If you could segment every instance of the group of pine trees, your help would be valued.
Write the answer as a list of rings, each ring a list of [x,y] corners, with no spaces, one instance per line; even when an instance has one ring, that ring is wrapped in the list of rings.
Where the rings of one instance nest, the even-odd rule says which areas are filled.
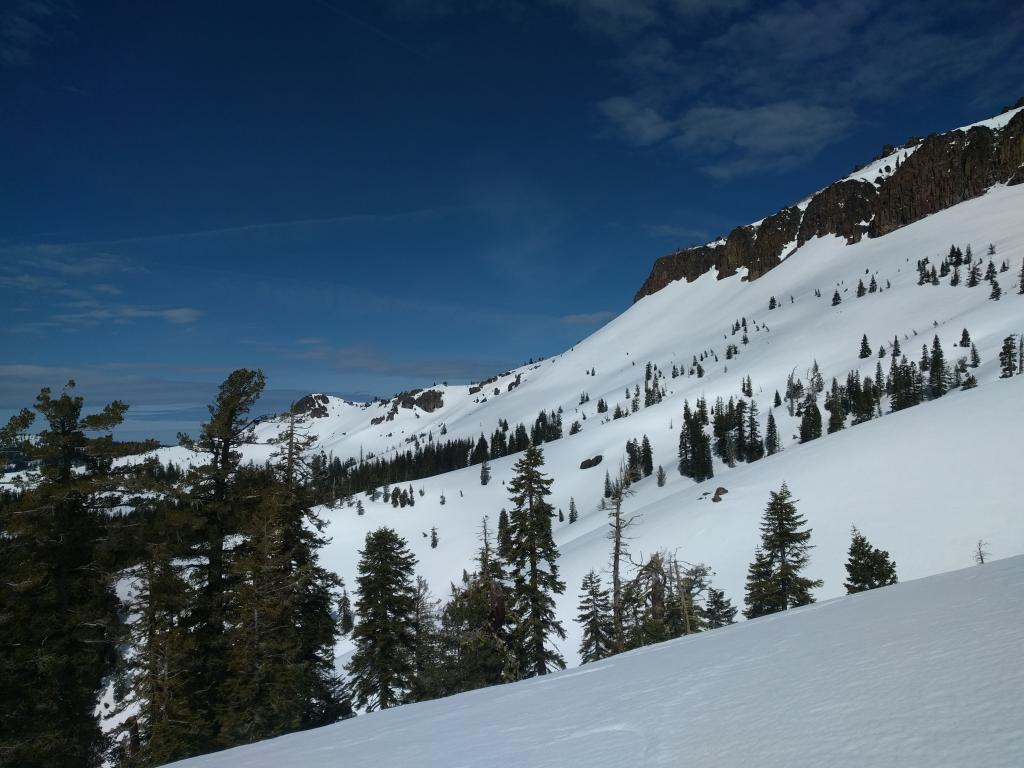
[[[822,587],[822,582],[802,575],[810,560],[812,530],[806,527],[806,519],[796,510],[796,502],[785,482],[778,491],[772,491],[761,522],[761,542],[748,569],[745,592],[745,616],[750,619],[813,603],[812,589]],[[886,551],[873,547],[857,528],[853,526],[846,568],[848,576],[844,584],[847,595],[897,583],[896,565]]]
[[[88,417],[71,381],[59,397],[44,388],[34,406],[46,425],[32,440],[25,437],[34,414],[23,410],[0,434],[5,446],[15,444],[40,463],[41,479],[4,496],[0,516],[0,573],[7,595],[0,615],[0,721],[0,758],[5,766],[98,765],[105,759],[118,766],[148,766],[335,721],[345,713],[345,696],[333,666],[341,583],[318,563],[318,550],[325,544],[313,506],[305,459],[310,443],[289,420],[270,462],[262,466],[242,465],[240,449],[252,437],[249,413],[265,386],[260,371],[238,370],[222,384],[198,439],[181,438],[202,459],[183,473],[157,472],[152,464],[113,466],[122,449],[106,433],[121,422],[128,406],[116,401]],[[123,723],[108,740],[95,711],[99,692],[110,679],[117,711],[124,711]],[[114,587],[119,581],[128,597],[117,598]]]
[[[940,280],[949,277],[948,284],[955,287],[962,283],[969,288],[977,287],[984,281],[990,284],[990,299],[999,301],[1003,292],[996,275],[1010,271],[1007,260],[1002,261],[998,269],[993,258],[996,254],[995,244],[989,244],[987,254],[989,258],[986,266],[982,272],[983,259],[975,260],[969,243],[964,251],[952,244],[949,251],[940,263],[937,269],[935,265],[930,265],[930,259],[926,257],[917,261],[918,285],[940,285]],[[1024,294],[1024,265],[1022,263],[1018,293]],[[961,275],[961,267],[965,269]]]
[[[451,599],[443,605],[431,596],[425,581],[414,576],[416,561],[404,540],[388,527],[368,533],[358,566],[357,620],[351,636],[356,649],[347,668],[354,704],[369,710],[388,708],[406,702],[424,700],[509,681],[542,675],[566,665],[553,640],[566,637],[554,610],[554,596],[565,592],[557,567],[558,551],[551,534],[554,510],[548,500],[552,480],[543,474],[543,455],[539,447],[529,446],[514,467],[514,477],[508,486],[511,511],[502,511],[494,543],[485,516],[474,573],[464,573],[461,583],[451,585]]]

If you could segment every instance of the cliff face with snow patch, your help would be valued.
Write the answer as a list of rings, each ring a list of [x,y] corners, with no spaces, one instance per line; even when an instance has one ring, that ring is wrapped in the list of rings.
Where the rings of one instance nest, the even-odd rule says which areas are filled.
[[[981,194],[997,183],[1015,184],[1024,182],[1024,106],[1019,105],[995,118],[974,125],[912,141],[815,194],[798,205],[788,207],[758,223],[735,228],[725,239],[677,251],[657,259],[647,279],[635,295],[634,301],[658,291],[675,280],[692,281],[714,268],[720,280],[745,268],[748,279],[756,279],[773,268],[794,249],[816,237],[838,234],[852,244],[864,237],[878,237]]]

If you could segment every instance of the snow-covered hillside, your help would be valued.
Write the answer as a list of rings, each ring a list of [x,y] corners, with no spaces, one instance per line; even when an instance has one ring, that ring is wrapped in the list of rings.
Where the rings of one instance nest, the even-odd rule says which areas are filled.
[[[706,562],[717,572],[713,582],[738,604],[768,493],[787,481],[814,532],[810,576],[825,579],[818,599],[840,595],[851,523],[895,557],[900,578],[916,578],[970,564],[974,542],[985,538],[996,557],[1024,553],[1024,528],[1014,490],[1020,429],[1024,422],[1024,377],[998,380],[997,354],[1005,335],[1024,332],[1024,297],[1015,292],[1024,252],[1024,187],[1002,187],[888,235],[849,246],[841,238],[814,239],[756,282],[709,274],[691,283],[677,282],[648,297],[562,355],[514,371],[474,395],[465,387],[440,387],[445,406],[432,413],[399,407],[394,420],[373,426],[369,420],[388,413],[389,405],[358,406],[332,398],[327,417],[308,420],[323,449],[342,458],[409,447],[405,439],[414,434],[441,439],[490,435],[501,418],[530,425],[540,410],[564,409],[565,430],[578,418],[583,430],[544,445],[547,474],[554,478],[552,502],[567,514],[571,496],[581,512],[576,524],[554,522],[566,591],[557,606],[570,637],[560,646],[570,664],[574,663],[579,631],[574,622],[577,589],[585,572],[608,563],[607,518],[599,509],[605,470],[617,468],[627,440],[647,435],[669,479],[663,488],[651,477],[638,482],[626,510],[641,516],[630,543],[635,559],[664,547],[690,562]],[[785,449],[781,454],[730,469],[716,459],[714,479],[699,485],[675,472],[682,401],[739,395],[741,380],[750,375],[763,426],[774,395],[794,368],[803,379],[816,359],[827,382],[854,368],[873,376],[878,358],[858,358],[860,339],[866,333],[874,349],[897,336],[905,354],[914,360],[937,333],[949,357],[967,352],[956,346],[965,327],[980,351],[979,388],[960,392],[799,445],[794,438],[798,424],[782,407],[774,410]],[[420,562],[417,568],[440,598],[473,560],[482,516],[497,520],[516,456],[493,460],[491,484],[481,487],[478,466],[414,482],[416,506],[401,509],[360,496],[366,514],[346,506],[323,510],[333,540],[323,560],[353,585],[358,551],[368,530],[387,524],[408,539]],[[985,254],[989,242],[996,246],[995,262],[1009,261],[1009,271],[997,275],[1005,292],[1001,301],[989,300],[990,286],[917,285],[916,260],[928,256],[934,264],[954,244]],[[628,406],[624,391],[642,385],[648,360],[667,374],[675,363],[684,369],[683,377],[667,379],[664,401],[614,421],[595,413],[598,398]],[[711,348],[719,358],[704,360],[704,377],[685,375],[693,356]],[[856,283],[873,275],[883,290],[856,299]],[[743,346],[731,327],[740,318],[748,319],[749,344]],[[581,471],[580,462],[601,453],[602,465]],[[721,485],[730,492],[715,505],[707,495]],[[164,458],[186,460],[180,449],[164,449]],[[426,533],[438,529],[440,545],[432,550]],[[272,448],[256,446],[249,455],[262,460]],[[725,347],[737,343],[740,355],[726,361]],[[276,424],[260,427],[263,438],[275,434]],[[838,289],[843,303],[833,307],[832,294]],[[767,310],[773,295],[779,308]],[[579,406],[582,391],[591,401]],[[507,391],[517,375],[521,385]]]
[[[539,766],[748,766],[753,761],[764,768],[796,766],[1018,766],[1024,743],[1018,699],[1024,682],[1024,624],[1020,619],[1024,589],[1024,557],[1018,557],[822,603],[654,646],[550,676],[375,713],[338,724],[178,763],[183,768],[273,768],[286,765],[325,768],[341,765],[456,767],[494,765]]]

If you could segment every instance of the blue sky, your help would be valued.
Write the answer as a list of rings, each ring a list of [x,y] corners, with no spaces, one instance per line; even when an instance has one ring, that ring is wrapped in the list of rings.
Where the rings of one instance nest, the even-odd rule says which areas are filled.
[[[1010,2],[748,2],[744,0],[441,0],[123,3],[100,0],[6,0],[0,14],[0,415],[30,402],[38,388],[74,377],[90,402],[122,398],[133,405],[126,438],[150,434],[169,441],[178,429],[194,429],[217,383],[235,366],[263,367],[268,376],[267,412],[310,390],[363,398],[439,381],[463,382],[563,350],[627,307],[655,257],[760,218],[828,183],[877,153],[882,144],[982,119],[1024,94],[1024,7]]]

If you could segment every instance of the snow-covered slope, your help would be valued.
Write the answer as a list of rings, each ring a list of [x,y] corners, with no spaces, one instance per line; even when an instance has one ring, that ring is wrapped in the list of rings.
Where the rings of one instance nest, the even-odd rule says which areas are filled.
[[[585,572],[607,565],[606,516],[599,510],[605,470],[618,466],[627,440],[647,435],[669,478],[663,488],[651,477],[640,481],[626,511],[641,515],[630,542],[635,559],[664,547],[690,562],[707,562],[717,573],[713,582],[740,603],[745,573],[757,540],[757,523],[769,493],[787,480],[814,532],[810,575],[826,580],[818,599],[840,595],[851,523],[895,557],[901,578],[916,578],[969,564],[974,541],[985,538],[996,557],[1024,553],[1024,529],[1013,489],[1024,419],[1024,377],[998,380],[997,354],[1005,335],[1024,332],[1024,297],[1016,293],[1024,246],[1024,186],[1002,187],[882,237],[848,245],[840,238],[814,239],[756,282],[708,275],[690,283],[679,281],[646,298],[564,354],[514,371],[474,395],[465,387],[440,387],[445,405],[435,412],[400,408],[393,420],[372,426],[370,419],[388,413],[390,405],[364,406],[331,399],[327,416],[307,422],[325,450],[343,458],[407,448],[406,438],[489,437],[501,418],[530,425],[540,410],[564,409],[565,433],[573,420],[580,420],[583,431],[544,445],[547,473],[554,478],[552,502],[567,514],[571,496],[581,512],[578,523],[554,522],[566,591],[557,606],[570,637],[560,646],[570,664],[574,663],[579,632],[574,622],[576,591]],[[775,392],[793,369],[804,379],[816,359],[827,382],[855,368],[872,377],[878,358],[858,359],[861,336],[866,333],[874,349],[896,337],[911,360],[938,334],[949,358],[967,353],[956,345],[967,327],[981,355],[977,389],[960,392],[798,446],[794,441],[798,422],[781,407],[774,411],[786,450],[778,455],[730,469],[716,459],[714,479],[698,486],[674,471],[683,399],[738,396],[742,378],[750,375],[763,426]],[[480,486],[478,466],[414,482],[416,506],[400,509],[362,497],[365,516],[346,506],[323,510],[333,540],[323,559],[352,585],[359,551],[367,531],[386,524],[407,538],[419,560],[418,569],[441,598],[472,562],[482,516],[497,520],[516,456],[493,461],[490,485]],[[928,256],[936,263],[953,243],[984,255],[989,242],[996,246],[995,264],[1008,261],[1009,271],[997,275],[1005,294],[1001,301],[989,301],[989,286],[917,285],[916,260]],[[667,375],[674,363],[683,367],[684,376],[666,379],[665,401],[613,421],[595,411],[599,397],[628,407],[623,391],[642,385],[648,360]],[[719,358],[704,360],[704,377],[685,376],[691,357],[711,348]],[[883,290],[856,299],[856,283],[873,275]],[[745,316],[751,343],[743,345],[731,325]],[[598,468],[579,470],[581,460],[601,453],[605,459]],[[720,485],[730,490],[721,504],[712,504],[707,495]],[[431,550],[426,533],[437,527],[441,545]],[[248,455],[261,461],[272,449],[257,445]],[[186,460],[180,449],[164,449],[164,458]],[[734,342],[739,356],[726,361],[724,348]],[[277,432],[273,423],[260,427],[263,438]],[[843,303],[832,306],[832,291],[839,290]],[[518,374],[521,385],[507,391]],[[779,308],[767,310],[773,295]],[[591,401],[579,406],[584,390]]]
[[[1024,623],[1020,619],[1024,589],[1024,556],[835,600],[650,647],[563,673],[367,715],[346,722],[178,763],[183,768],[272,768],[289,765],[322,768],[349,765],[445,767],[512,765],[535,768],[542,766],[746,766],[755,763],[763,768],[799,766],[989,766],[1017,766],[1024,747],[1019,701],[1024,681]]]

